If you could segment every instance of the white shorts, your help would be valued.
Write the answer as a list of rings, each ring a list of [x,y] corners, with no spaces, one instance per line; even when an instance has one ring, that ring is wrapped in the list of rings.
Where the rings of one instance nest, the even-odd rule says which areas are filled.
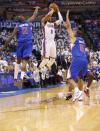
[[[53,57],[51,58],[56,58],[56,46],[55,41],[51,40],[46,40],[42,42],[42,53],[41,51],[42,56],[47,57],[45,58]]]

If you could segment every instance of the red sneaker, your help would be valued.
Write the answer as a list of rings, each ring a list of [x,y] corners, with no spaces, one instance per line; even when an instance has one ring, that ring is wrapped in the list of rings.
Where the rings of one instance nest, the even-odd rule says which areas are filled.
[[[90,97],[89,89],[84,89],[84,92],[87,97]]]

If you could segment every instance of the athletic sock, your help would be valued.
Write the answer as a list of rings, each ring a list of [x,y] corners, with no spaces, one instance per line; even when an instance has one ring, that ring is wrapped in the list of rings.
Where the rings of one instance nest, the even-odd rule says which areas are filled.
[[[24,75],[25,77],[25,72],[23,71],[21,71],[21,76],[20,77],[23,81]]]
[[[17,79],[18,78],[18,74],[20,70],[20,64],[15,63],[17,64],[15,64],[14,75],[14,79]]]
[[[76,93],[80,91],[78,87],[75,87],[74,92]]]

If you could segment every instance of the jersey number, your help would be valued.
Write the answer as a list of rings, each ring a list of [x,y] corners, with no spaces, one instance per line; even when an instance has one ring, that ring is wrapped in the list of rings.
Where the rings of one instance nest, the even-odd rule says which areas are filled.
[[[53,30],[51,28],[51,34],[53,34]]]
[[[80,50],[81,52],[85,52],[85,45],[81,44],[80,45]]]
[[[27,34],[28,32],[27,27],[22,27],[22,32],[23,34]]]

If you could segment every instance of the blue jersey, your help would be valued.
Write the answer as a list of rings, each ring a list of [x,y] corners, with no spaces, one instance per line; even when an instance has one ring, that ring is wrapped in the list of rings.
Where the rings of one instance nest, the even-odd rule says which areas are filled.
[[[87,60],[87,55],[85,51],[85,48],[86,46],[84,41],[83,38],[79,37],[76,37],[76,40],[72,49],[72,58],[76,58],[74,59],[78,58],[82,58],[80,59],[85,60],[83,59]]]
[[[32,40],[32,29],[30,23],[28,21],[24,21],[26,22],[20,23],[16,26],[18,27],[17,38],[18,42],[22,42],[30,40]]]

